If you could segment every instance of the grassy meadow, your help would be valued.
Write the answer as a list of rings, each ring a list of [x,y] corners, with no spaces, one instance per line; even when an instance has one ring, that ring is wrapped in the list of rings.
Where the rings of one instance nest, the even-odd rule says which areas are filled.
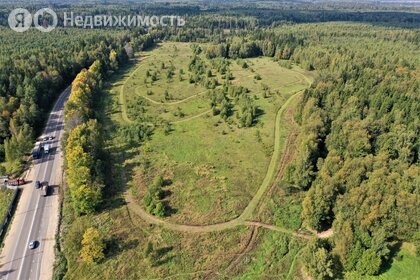
[[[272,155],[274,140],[275,117],[278,110],[290,96],[308,85],[308,78],[300,68],[288,69],[279,66],[278,63],[268,58],[254,58],[242,60],[228,60],[229,70],[232,74],[231,84],[248,88],[249,94],[254,100],[259,112],[254,125],[249,128],[241,128],[230,118],[226,121],[211,113],[209,90],[199,84],[191,84],[188,80],[188,65],[193,53],[191,45],[186,43],[163,43],[151,51],[143,53],[136,66],[132,66],[133,70],[119,81],[111,91],[124,97],[128,119],[133,120],[145,117],[150,120],[163,120],[171,123],[170,133],[158,125],[151,138],[141,147],[132,147],[132,152],[137,154],[132,160],[138,163],[147,161],[148,165],[138,164],[135,187],[138,188],[139,202],[147,187],[156,175],[162,175],[169,183],[165,190],[169,194],[166,199],[171,211],[168,219],[178,223],[195,224],[209,224],[226,221],[238,216],[249,202],[259,187],[266,173]],[[214,62],[201,53],[200,57],[221,85],[222,74],[218,73]],[[182,69],[184,79],[179,79],[177,74],[170,81],[164,74],[172,64],[176,74]],[[158,72],[158,80],[152,83],[147,73]],[[164,91],[170,92],[170,100],[165,100]],[[248,67],[241,67],[245,61]]]
[[[230,220],[240,215],[258,189],[266,174],[273,151],[276,114],[289,97],[306,87],[311,78],[302,70],[294,66],[290,69],[283,68],[269,58],[259,58],[229,61],[229,69],[233,76],[230,83],[247,87],[259,111],[255,123],[249,128],[239,128],[233,116],[225,120],[211,112],[209,91],[204,86],[174,79],[170,81],[159,80],[152,84],[143,81],[148,67],[157,71],[156,65],[172,63],[178,69],[184,69],[184,76],[188,76],[188,62],[191,58],[192,53],[189,43],[164,43],[152,50],[141,54],[141,58],[120,70],[110,82],[111,86],[104,98],[105,111],[101,117],[108,135],[108,150],[112,158],[112,168],[108,175],[113,184],[109,189],[103,211],[96,215],[82,217],[68,227],[63,245],[68,261],[68,272],[65,279],[86,279],[86,275],[97,275],[97,279],[115,279],[116,275],[137,279],[280,279],[296,279],[301,273],[299,269],[299,257],[306,241],[280,232],[242,226],[220,231],[194,234],[178,232],[145,222],[126,204],[125,195],[127,185],[140,207],[144,207],[143,198],[149,186],[158,174],[165,179],[163,190],[167,214],[162,220],[173,223],[196,225],[212,224]],[[262,221],[286,229],[296,231],[301,227],[301,210],[302,193],[291,192],[283,182],[276,181],[273,190],[262,201],[256,217]],[[95,265],[86,265],[79,260],[80,243],[78,238],[91,224],[100,229],[106,238],[105,260]],[[404,245],[385,274],[370,279],[413,279],[416,275],[404,273],[417,265],[418,260],[408,246]],[[121,136],[120,129],[129,125],[138,126],[143,123],[153,128],[153,133],[138,143],[129,143]],[[282,118],[280,138],[282,151],[287,144],[287,136],[294,128],[286,119],[291,117],[294,110],[286,110],[287,118]],[[171,98],[166,100],[164,92],[171,89]],[[202,55],[203,59],[210,68],[214,64]],[[179,57],[169,55],[176,47]],[[212,68],[215,77],[222,80],[222,76]],[[249,68],[242,68],[244,60]],[[289,108],[295,108],[297,100]],[[165,129],[165,122],[171,129]]]
[[[199,225],[211,224],[230,220],[240,215],[260,186],[266,174],[273,152],[276,114],[287,99],[295,93],[307,87],[305,72],[296,67],[289,69],[280,67],[278,63],[267,58],[246,59],[249,68],[242,68],[243,61],[229,61],[229,70],[232,74],[231,85],[246,86],[259,111],[253,126],[245,128],[239,127],[234,116],[236,107],[227,121],[212,114],[210,104],[211,94],[201,83],[191,84],[188,80],[188,64],[192,56],[191,44],[182,43],[162,43],[151,51],[143,52],[138,60],[126,66],[113,76],[108,91],[103,100],[105,110],[100,118],[108,135],[107,149],[112,158],[112,166],[107,175],[113,184],[106,193],[104,209],[96,215],[79,218],[67,228],[63,247],[68,260],[68,272],[65,279],[83,279],[87,275],[101,275],[96,279],[115,279],[115,275],[129,276],[135,279],[161,279],[169,276],[174,279],[230,278],[242,271],[246,279],[251,279],[267,267],[266,258],[276,258],[279,269],[270,268],[268,273],[276,273],[284,268],[294,268],[295,257],[300,249],[302,241],[279,233],[272,233],[261,230],[256,232],[245,226],[215,232],[192,234],[172,231],[159,226],[147,224],[126,205],[124,198],[127,185],[140,207],[144,207],[143,200],[144,195],[156,176],[161,175],[165,181],[163,189],[167,215],[164,220],[175,223]],[[97,265],[85,265],[79,259],[80,244],[77,238],[90,225],[100,228],[106,238],[106,259]],[[153,133],[140,142],[128,142],[121,134],[121,128],[142,125],[153,127]],[[171,81],[163,74],[172,63],[177,71],[182,68],[186,80],[180,80],[176,74]],[[215,63],[201,54],[201,58],[211,70],[213,77],[222,83],[223,75],[217,72]],[[160,76],[153,84],[145,79],[147,70],[160,72]],[[256,251],[243,253],[247,245],[261,242],[266,245]],[[279,124],[282,131],[280,141],[284,141],[290,126]],[[275,252],[269,247],[279,245],[288,251]],[[171,96],[165,99],[165,91],[169,92]],[[127,259],[134,259],[139,261],[128,263]],[[147,253],[147,248],[152,248],[152,253]],[[63,215],[71,220],[71,214]],[[261,78],[255,79],[257,73]]]

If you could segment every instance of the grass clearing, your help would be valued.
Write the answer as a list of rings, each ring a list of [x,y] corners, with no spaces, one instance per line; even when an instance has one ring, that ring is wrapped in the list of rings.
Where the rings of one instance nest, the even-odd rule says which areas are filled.
[[[107,211],[94,216],[85,217],[74,222],[67,230],[64,246],[68,260],[68,272],[65,279],[91,279],[93,274],[98,279],[114,279],[117,275],[123,279],[160,279],[171,276],[175,279],[195,279],[220,268],[238,251],[237,244],[242,242],[248,233],[246,227],[214,233],[193,234],[181,233],[166,230],[156,226],[150,226],[130,213],[125,206],[111,211]],[[80,236],[86,228],[92,225],[100,229],[106,237],[105,241],[107,245],[106,258],[103,262],[93,265],[85,265],[78,256],[80,249]],[[144,252],[148,242],[153,244],[154,255],[153,259],[146,257]]]
[[[154,92],[150,96],[145,91],[143,65],[152,61],[157,68],[169,58],[177,69],[186,69],[191,50],[188,43],[164,43],[144,55],[149,58],[128,65],[112,78],[109,94],[104,95],[104,107],[107,111],[102,115],[109,138],[107,148],[112,157],[112,168],[108,174],[113,182],[105,199],[105,210],[95,215],[78,218],[66,227],[63,247],[68,260],[68,272],[65,279],[85,279],[87,275],[98,275],[97,279],[115,279],[115,274],[127,279],[161,279],[167,277],[175,279],[195,279],[204,278],[208,275],[222,275],[231,260],[235,258],[250,237],[250,226],[240,226],[230,229],[206,233],[177,232],[145,222],[125,205],[124,192],[128,186],[136,197],[139,204],[143,207],[142,197],[157,174],[164,176],[164,199],[170,214],[166,219],[174,223],[210,224],[229,220],[240,215],[256,193],[265,177],[273,153],[276,119],[279,109],[294,92],[272,92],[265,97],[260,82],[256,80],[249,93],[260,110],[254,125],[249,128],[239,128],[233,115],[226,121],[210,113],[210,96],[202,85],[198,84],[191,89],[189,82],[159,80],[146,86]],[[85,265],[79,260],[80,240],[86,227],[92,225],[101,230],[106,237],[107,250],[105,260],[97,265]],[[127,144],[119,133],[120,128],[129,125],[135,126],[140,123],[151,123],[155,128],[152,136],[141,143]],[[269,256],[274,252],[268,249],[280,234],[290,243],[302,242],[281,233],[272,233],[261,254]],[[285,267],[292,264],[294,257],[293,252],[299,249],[293,245],[292,252],[283,258],[276,256]],[[180,94],[173,94],[170,100],[161,100],[166,87],[180,89]],[[175,44],[178,48],[182,59],[163,54]],[[270,59],[261,59],[279,68],[279,73],[284,72],[301,79],[295,72],[282,68]],[[233,75],[232,84],[242,85],[242,80],[253,73],[245,69],[243,78]],[[289,128],[280,126],[280,148]],[[149,243],[153,244],[153,257],[147,257],[144,252]],[[166,131],[161,121],[172,122],[170,132]],[[249,275],[266,265],[258,262]],[[261,67],[261,81],[268,79]],[[305,82],[293,90],[299,90],[308,86]],[[221,79],[222,74],[212,71],[217,79]],[[213,65],[207,59],[205,65]],[[236,61],[230,61],[233,68]],[[206,93],[198,94],[204,89]],[[131,259],[137,262],[127,262]]]
[[[170,80],[162,75],[172,64],[176,71],[182,70],[185,77],[195,74],[188,70],[188,65],[193,55],[191,45],[186,43],[163,43],[151,51],[146,53],[127,79],[122,78],[111,91],[122,93],[126,102],[127,115],[130,120],[147,119],[155,123],[159,120],[172,122],[170,133],[158,127],[149,141],[142,147],[132,147],[130,152],[137,155],[131,160],[141,167],[136,171],[144,175],[136,183],[138,187],[147,187],[156,175],[161,175],[171,183],[165,188],[167,195],[165,199],[171,210],[170,220],[177,223],[196,224],[210,224],[230,220],[240,215],[255,194],[266,174],[273,151],[276,114],[278,110],[291,95],[307,86],[307,77],[303,76],[304,71],[297,68],[292,70],[280,67],[278,63],[268,58],[258,58],[246,59],[249,68],[241,68],[241,61],[228,60],[229,70],[233,75],[231,83],[237,86],[241,85],[249,89],[248,95],[253,99],[259,111],[255,124],[249,128],[239,128],[233,117],[225,121],[209,112],[211,96],[206,88],[200,84],[190,84],[187,78],[182,81],[174,78]],[[223,74],[216,71],[216,62],[208,59],[201,53],[200,58],[211,71],[213,76],[221,84]],[[169,88],[173,93],[169,100],[163,100],[163,92]],[[159,73],[157,80],[153,84],[147,72]],[[138,190],[140,204],[144,190]],[[252,78],[257,74],[260,76],[260,80]]]

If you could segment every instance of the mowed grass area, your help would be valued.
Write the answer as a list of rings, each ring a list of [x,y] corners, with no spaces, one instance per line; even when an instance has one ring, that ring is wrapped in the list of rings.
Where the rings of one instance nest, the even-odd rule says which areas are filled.
[[[211,96],[208,90],[200,84],[191,84],[188,80],[188,66],[193,55],[190,43],[161,43],[153,50],[142,53],[142,59],[128,71],[114,85],[110,92],[116,96],[124,94],[127,114],[131,121],[144,117],[154,123],[162,119],[172,123],[170,134],[158,125],[150,139],[140,147],[130,147],[129,153],[133,155],[127,162],[137,166],[134,185],[140,203],[145,190],[155,176],[161,175],[169,182],[165,189],[167,195],[165,199],[170,210],[167,219],[179,223],[203,225],[226,221],[239,216],[260,186],[266,174],[273,151],[276,113],[290,96],[307,87],[310,79],[303,70],[296,67],[289,69],[284,68],[270,58],[255,58],[240,60],[229,60],[228,69],[232,74],[231,84],[237,86],[243,86],[249,89],[248,95],[253,99],[259,114],[251,128],[239,128],[233,116],[226,121],[212,114],[210,104]],[[152,84],[149,79],[145,84],[146,72],[159,71],[163,73],[162,65],[167,68],[172,64],[177,71],[182,68],[185,80],[180,81],[176,74],[172,80],[162,77]],[[199,56],[212,71],[212,76],[222,84],[222,75],[217,72],[214,61],[208,60],[203,53]],[[165,90],[171,93],[171,100],[163,100]],[[125,122],[118,116],[112,117],[123,126]],[[247,69],[241,66],[246,61]],[[151,96],[147,91],[154,92]]]
[[[14,190],[4,189],[0,189],[0,222],[2,221],[6,213],[13,198],[14,192],[15,192]]]

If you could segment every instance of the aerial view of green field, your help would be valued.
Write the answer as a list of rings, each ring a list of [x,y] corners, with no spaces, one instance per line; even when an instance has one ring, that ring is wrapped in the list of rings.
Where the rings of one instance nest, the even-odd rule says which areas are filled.
[[[110,236],[124,236],[124,247],[120,249],[111,245],[110,252],[122,252],[111,263],[107,261],[92,268],[96,274],[111,275],[115,272],[109,267],[118,267],[119,273],[151,279],[155,276],[173,275],[182,279],[191,279],[197,277],[223,277],[236,274],[242,262],[241,254],[276,254],[278,268],[269,272],[285,276],[294,275],[296,258],[310,235],[296,233],[296,225],[279,225],[258,233],[251,221],[259,215],[259,207],[265,194],[277,179],[279,167],[284,171],[285,164],[292,158],[292,152],[286,145],[295,140],[296,125],[291,117],[293,111],[312,78],[311,74],[295,66],[291,69],[283,68],[276,62],[267,58],[252,58],[242,61],[228,60],[212,60],[205,57],[205,45],[199,47],[203,49],[198,56],[205,62],[217,84],[214,88],[207,88],[199,82],[192,87],[196,90],[191,93],[191,82],[183,79],[144,81],[148,71],[155,65],[171,65],[170,61],[188,77],[194,73],[187,69],[197,44],[166,42],[140,54],[136,61],[123,69],[109,82],[112,84],[104,101],[108,108],[103,116],[106,131],[110,134],[108,148],[115,162],[111,175],[117,195],[126,199],[129,216],[123,207],[107,213],[77,221],[69,229],[69,237],[77,233],[79,227],[86,223],[107,223]],[[250,87],[241,93],[251,97],[256,112],[249,126],[241,123],[241,96],[226,95],[230,111],[225,117],[212,106],[212,95],[229,90],[223,88],[239,86],[243,83]],[[77,279],[87,268],[74,261],[74,255],[70,257],[68,277]],[[168,101],[158,97],[159,88],[170,88],[172,84],[182,92],[170,94],[178,101]],[[270,236],[265,242],[267,247],[263,251],[249,252],[264,231]],[[245,274],[252,278],[268,267],[262,262]],[[182,62],[164,55],[173,49],[183,53]],[[267,64],[271,66],[279,77],[279,82],[275,83],[266,68]],[[270,248],[274,241],[285,248],[283,252],[272,252]],[[64,246],[71,248],[77,245],[72,238],[67,238]],[[217,71],[216,63],[227,65],[224,74]],[[127,258],[144,259],[139,263],[123,262]],[[109,202],[118,206],[120,199],[114,199]],[[226,82],[227,72],[233,73]],[[251,67],[242,68],[244,62]],[[180,116],[180,111],[190,113]],[[276,83],[278,88],[269,88]]]
[[[156,129],[151,138],[143,147],[139,148],[136,161],[148,161],[147,170],[143,166],[137,170],[135,188],[140,202],[155,176],[161,176],[166,181],[165,192],[170,193],[165,200],[171,212],[167,219],[179,223],[203,225],[228,221],[239,216],[266,179],[269,185],[282,150],[274,147],[276,142],[283,148],[287,127],[275,118],[288,100],[308,86],[310,79],[303,70],[296,67],[289,69],[283,68],[268,58],[247,59],[242,61],[225,60],[226,69],[221,74],[216,67],[222,61],[211,61],[201,54],[193,58],[193,47],[206,48],[202,46],[184,43],[165,43],[158,46],[153,50],[143,53],[133,72],[122,83],[118,83],[111,91],[119,92],[124,103],[121,108],[122,112],[127,111],[127,119],[122,118],[122,123],[134,120],[139,116],[168,122],[169,129]],[[241,127],[235,115],[242,113],[236,107],[241,102],[235,100],[236,96],[226,96],[232,103],[228,118],[224,119],[219,115],[214,115],[211,106],[212,91],[219,91],[228,86],[232,88],[238,86],[247,88],[246,93],[253,102],[256,114],[251,127]],[[188,69],[193,59],[202,60],[206,71],[213,73],[211,78],[216,80],[218,85],[213,89],[208,89],[200,84],[191,83],[187,78],[195,74]],[[183,72],[184,79],[167,79],[164,73],[169,71],[164,66],[176,72]],[[166,102],[163,92],[172,89],[170,96],[176,102]],[[148,73],[157,73],[159,77],[156,82],[149,82]],[[229,81],[223,86],[223,77],[231,73]],[[175,59],[167,54],[179,52]],[[243,63],[248,64],[246,68],[240,67]],[[273,167],[269,169],[270,161]]]
[[[420,143],[420,4],[409,0],[312,1],[304,0],[163,0],[48,0],[5,0],[0,2],[0,176],[19,189],[0,247],[0,279],[94,280],[197,280],[319,280],[348,279],[418,280],[420,273]],[[0,190],[0,219],[4,216],[13,194],[10,190]]]

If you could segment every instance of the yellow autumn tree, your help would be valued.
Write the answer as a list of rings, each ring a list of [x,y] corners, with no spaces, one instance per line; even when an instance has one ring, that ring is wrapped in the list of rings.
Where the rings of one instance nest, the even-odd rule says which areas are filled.
[[[117,70],[118,68],[118,61],[117,52],[115,50],[111,50],[109,58],[110,60],[110,68],[113,70]]]
[[[96,229],[91,227],[87,229],[83,235],[83,238],[81,242],[82,248],[80,252],[80,256],[84,262],[89,263],[87,264],[97,263],[104,259],[105,255],[104,254],[105,245],[103,237],[101,233]]]

